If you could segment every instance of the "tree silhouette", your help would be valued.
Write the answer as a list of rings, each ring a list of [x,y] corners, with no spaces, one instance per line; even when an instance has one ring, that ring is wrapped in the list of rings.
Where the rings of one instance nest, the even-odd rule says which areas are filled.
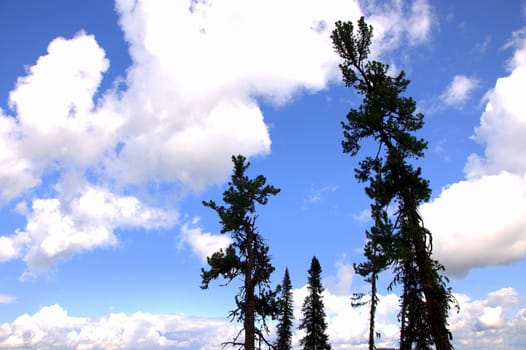
[[[377,61],[369,60],[370,48],[373,32],[362,16],[358,23],[356,30],[351,22],[338,21],[331,36],[335,50],[343,60],[340,67],[345,85],[354,88],[364,98],[358,109],[351,108],[347,115],[347,121],[342,123],[344,134],[343,151],[355,157],[360,150],[360,143],[369,137],[377,143],[376,154],[367,156],[361,161],[355,175],[360,182],[369,182],[367,194],[380,206],[379,211],[385,211],[390,204],[396,205],[397,209],[392,221],[392,232],[388,244],[375,252],[376,257],[384,255],[383,260],[386,264],[393,264],[396,272],[393,283],[403,285],[400,316],[401,324],[400,349],[409,349],[414,344],[420,349],[427,349],[431,338],[437,350],[452,349],[451,334],[448,330],[447,318],[452,298],[450,289],[446,285],[448,279],[441,274],[442,266],[432,258],[432,235],[424,226],[418,210],[419,205],[429,199],[431,192],[428,181],[422,178],[421,169],[412,166],[416,159],[422,157],[427,145],[426,141],[414,135],[423,125],[423,115],[416,112],[416,104],[412,98],[402,96],[409,83],[403,71],[394,77],[388,75],[389,66]],[[376,266],[369,255],[370,273],[377,273]],[[381,230],[371,230],[371,235],[386,234]],[[375,227],[379,227],[375,217]]]
[[[238,276],[243,282],[235,298],[236,308],[230,311],[229,317],[243,323],[243,327],[233,340],[223,344],[239,345],[246,350],[253,350],[255,346],[255,337],[262,339],[270,346],[263,333],[268,333],[268,328],[266,322],[267,317],[275,318],[279,311],[279,305],[276,296],[277,292],[270,289],[270,275],[275,270],[270,262],[269,249],[265,243],[256,226],[256,204],[263,205],[267,204],[269,196],[278,194],[280,190],[270,185],[266,185],[266,179],[262,174],[253,179],[248,178],[245,173],[250,164],[243,155],[232,156],[234,169],[228,189],[223,193],[223,200],[226,206],[216,204],[214,201],[203,201],[203,205],[211,208],[217,212],[222,226],[221,234],[230,233],[232,238],[231,244],[225,249],[214,253],[207,260],[210,270],[202,269],[202,289],[207,289],[211,280],[221,277],[226,280],[227,285]],[[244,331],[244,340],[242,343],[237,340]]]
[[[280,307],[280,313],[279,322],[277,326],[277,330],[278,336],[275,348],[277,350],[288,350],[292,349],[291,343],[292,335],[292,329],[294,316],[293,315],[293,300],[292,287],[289,275],[288,269],[285,269],[285,271],[281,288]]]
[[[302,308],[303,318],[300,323],[299,329],[305,330],[305,336],[300,340],[304,350],[329,350],[331,349],[326,332],[327,328],[322,293],[324,289],[321,282],[320,277],[322,270],[318,259],[314,256],[312,259],[310,268],[308,271],[308,289],[309,293],[305,299]]]

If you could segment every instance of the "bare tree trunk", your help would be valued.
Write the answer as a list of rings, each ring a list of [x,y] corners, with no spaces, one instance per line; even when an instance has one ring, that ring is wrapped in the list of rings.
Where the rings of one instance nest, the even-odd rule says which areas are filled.
[[[421,286],[425,296],[427,310],[426,315],[427,323],[429,324],[436,350],[450,350],[453,348],[450,342],[450,334],[446,326],[444,316],[448,311],[443,309],[448,307],[448,302],[447,293],[444,286],[440,285],[438,272],[434,268],[433,261],[427,248],[426,241],[428,233],[422,225],[415,199],[411,192],[406,190],[403,197],[408,223],[410,227],[414,228],[417,233],[413,239],[416,262]]]
[[[245,341],[244,339],[245,346],[245,350],[255,350],[255,306],[254,285],[252,273],[253,273],[255,261],[254,252],[254,234],[250,227],[247,230],[247,259],[244,284],[246,296],[245,297],[245,304],[246,312],[244,321]]]
[[[369,326],[369,350],[374,350],[375,348],[374,342],[375,336],[375,320],[377,292],[376,282],[377,276],[377,272],[373,271],[371,278],[371,300]]]
[[[416,244],[416,254],[417,264],[419,268],[420,278],[423,290],[426,300],[427,311],[426,315],[428,324],[429,324],[434,341],[436,350],[448,350],[452,349],[450,341],[449,333],[442,317],[444,313],[443,308],[448,306],[443,304],[448,302],[443,286],[438,284],[436,273],[433,268],[433,263],[425,249],[425,242],[420,241]]]

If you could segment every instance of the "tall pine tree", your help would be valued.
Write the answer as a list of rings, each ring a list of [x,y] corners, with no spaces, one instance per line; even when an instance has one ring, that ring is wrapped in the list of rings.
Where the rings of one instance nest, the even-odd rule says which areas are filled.
[[[379,199],[386,205],[393,203],[398,207],[393,219],[393,233],[386,250],[375,252],[385,255],[385,261],[393,264],[396,272],[394,282],[402,284],[401,333],[400,345],[403,350],[416,346],[420,349],[427,349],[431,339],[437,350],[452,350],[451,334],[448,330],[447,318],[452,295],[446,284],[447,280],[441,273],[442,265],[432,259],[432,235],[424,226],[418,210],[419,205],[428,200],[431,193],[428,182],[421,175],[421,169],[414,167],[415,160],[422,157],[427,145],[425,140],[417,138],[414,134],[423,127],[423,114],[415,113],[416,105],[413,98],[402,96],[409,83],[403,71],[394,77],[388,75],[389,66],[380,62],[368,59],[372,37],[372,27],[361,17],[356,30],[351,22],[338,22],[331,36],[334,48],[344,61],[340,65],[345,85],[356,89],[364,98],[358,109],[351,109],[347,115],[347,121],[342,123],[344,133],[343,150],[352,156],[356,156],[364,139],[370,138],[377,143],[377,151],[360,162],[355,174],[358,180],[378,187],[382,191],[368,194],[375,201]]]
[[[312,259],[310,268],[308,271],[308,289],[309,293],[305,299],[302,308],[303,317],[298,328],[305,331],[305,336],[300,340],[304,350],[329,350],[331,349],[326,332],[327,328],[326,317],[323,300],[322,293],[324,289],[322,285],[320,277],[322,270],[318,259],[314,256]]]
[[[228,189],[223,193],[223,200],[227,206],[217,205],[214,201],[202,202],[205,206],[209,207],[217,212],[222,226],[221,234],[230,233],[232,238],[231,243],[225,250],[221,250],[208,257],[209,270],[202,269],[202,283],[201,288],[207,289],[211,281],[220,277],[226,280],[227,284],[238,277],[242,280],[242,284],[235,298],[236,306],[230,313],[231,319],[243,323],[243,328],[232,341],[223,343],[242,346],[246,350],[254,350],[256,337],[265,341],[269,346],[271,345],[266,339],[264,333],[268,332],[266,321],[267,317],[275,318],[279,312],[279,306],[276,294],[270,287],[270,275],[275,270],[270,262],[269,249],[256,227],[256,204],[263,205],[267,204],[269,196],[278,194],[280,190],[270,185],[266,185],[266,179],[262,174],[252,179],[244,174],[250,165],[242,155],[232,157],[234,169]],[[238,338],[244,332],[244,341],[239,343]]]
[[[280,316],[277,328],[278,337],[275,348],[277,350],[288,350],[292,349],[291,343],[292,337],[292,329],[294,317],[293,312],[293,301],[292,286],[289,275],[288,269],[285,269],[281,290],[280,305]]]

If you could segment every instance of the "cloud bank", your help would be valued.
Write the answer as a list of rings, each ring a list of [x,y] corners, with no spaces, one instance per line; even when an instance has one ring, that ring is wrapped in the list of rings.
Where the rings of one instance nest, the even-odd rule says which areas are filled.
[[[57,304],[43,307],[33,315],[24,314],[12,322],[0,325],[0,348],[9,349],[24,348],[53,349],[177,349],[185,348],[202,349],[221,349],[221,343],[225,337],[232,336],[233,327],[226,320],[199,318],[170,314],[158,315],[149,313],[139,312],[129,315],[121,313],[113,313],[97,319],[70,316],[66,310]]]
[[[526,85],[526,38],[523,31],[515,34],[513,45],[515,52],[509,64],[510,74],[497,80],[495,87],[486,94],[486,106],[472,138],[484,147],[484,155],[475,154],[469,155],[465,168],[466,179],[443,189],[437,198],[421,207],[426,226],[434,233],[435,255],[445,266],[450,274],[462,276],[473,268],[495,265],[509,264],[526,258],[526,161],[524,154],[526,146],[526,101],[521,93]]]
[[[104,317],[96,318],[88,318],[69,315],[67,310],[59,305],[43,306],[39,311],[31,315],[25,314],[8,323],[0,324],[0,349],[32,348],[47,349],[183,349],[221,349],[221,343],[232,338],[237,332],[239,325],[229,323],[227,319],[202,318],[173,314],[155,314],[144,312],[129,314],[112,312]],[[520,298],[517,291],[512,288],[504,288],[490,293],[484,299],[474,300],[466,295],[455,295],[460,304],[460,314],[453,313],[449,319],[455,347],[468,350],[483,349],[494,349],[513,350],[520,349],[526,340],[526,309],[518,309]],[[338,350],[349,349],[354,350],[367,349],[368,319],[367,307],[351,308],[348,295],[336,295],[327,290],[323,295],[328,324],[328,335],[333,349]],[[380,347],[396,347],[399,335],[398,324],[396,317],[399,307],[398,297],[392,294],[379,296],[380,300],[377,311],[376,327],[381,336],[375,344]],[[294,300],[295,330],[293,336],[293,347],[299,349],[299,341],[303,335],[296,329],[301,316],[301,305],[308,292],[305,287],[293,290]]]

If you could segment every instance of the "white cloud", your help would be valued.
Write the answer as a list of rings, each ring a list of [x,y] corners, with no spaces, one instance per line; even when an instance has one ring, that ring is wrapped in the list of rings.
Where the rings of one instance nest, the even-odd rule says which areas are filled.
[[[0,112],[0,199],[2,203],[7,199],[11,199],[16,197],[28,189],[37,186],[40,182],[39,174],[35,174],[34,166],[30,160],[23,156],[19,139],[15,131],[16,121],[4,115]]]
[[[454,336],[454,343],[464,349],[519,349],[525,341],[526,319],[524,315],[526,309],[522,308],[520,304],[517,291],[512,288],[504,288],[488,294],[487,299],[477,300],[472,300],[469,296],[458,294],[456,297],[460,304],[460,313],[452,313],[449,319],[450,329]],[[495,298],[499,298],[500,304],[495,303]]]
[[[374,37],[373,48],[380,51],[389,50],[393,50],[403,45],[408,45],[412,46],[426,43],[430,38],[432,34],[432,30],[438,23],[435,15],[433,9],[426,0],[416,0],[411,3],[397,0],[393,0],[379,3],[371,1],[365,11],[370,14],[367,19],[374,29]]]
[[[327,290],[332,293],[336,295],[347,295],[350,293],[354,271],[352,264],[345,263],[345,255],[341,261],[337,261],[335,265],[336,269],[336,276],[330,276],[325,279],[324,284]]]
[[[96,109],[93,99],[104,73],[110,66],[103,49],[99,47],[94,37],[81,32],[71,39],[56,38],[49,45],[47,54],[40,57],[36,64],[27,69],[27,75],[18,79],[15,89],[10,93],[9,100],[10,105],[16,113],[16,124],[13,118],[3,117],[0,122],[2,137],[0,142],[11,143],[4,148],[1,158],[2,169],[9,168],[14,163],[15,167],[9,172],[4,171],[0,176],[1,183],[16,183],[15,188],[3,194],[3,198],[10,199],[16,197],[23,191],[40,184],[40,178],[45,172],[75,167],[85,168],[95,165],[111,145],[113,135],[120,123],[120,118]]]
[[[206,258],[212,255],[213,253],[225,248],[230,244],[231,240],[228,235],[218,234],[212,234],[207,232],[203,232],[200,227],[191,227],[187,222],[181,229],[181,244],[185,244],[189,245],[191,249],[202,261],[206,261]],[[198,224],[199,220],[198,218],[194,218],[191,224],[191,226],[194,226]]]
[[[20,230],[11,236],[0,237],[0,257],[4,260],[10,260],[22,254],[28,268],[26,277],[55,268],[57,261],[63,260],[76,253],[102,247],[116,245],[117,239],[114,234],[114,229],[129,227],[140,227],[145,229],[164,228],[172,226],[175,222],[176,217],[174,213],[147,207],[136,198],[131,196],[117,196],[101,188],[86,187],[74,197],[66,200],[59,198],[35,199],[32,204],[31,211],[27,217],[27,223],[24,230]]]
[[[469,77],[462,75],[456,75],[441,96],[441,100],[448,106],[459,107],[463,105],[471,96],[471,94],[475,88],[477,88],[479,84],[478,80],[474,77]]]
[[[522,174],[526,172],[526,159],[520,155],[526,148],[526,119],[525,115],[526,103],[519,89],[523,88],[526,84],[526,47],[522,50],[525,54],[522,64],[516,67],[508,77],[498,79],[494,88],[487,95],[487,101],[485,110],[481,117],[480,124],[475,131],[472,139],[485,146],[483,157],[475,154],[471,155],[468,159],[465,170],[469,178],[476,178],[486,175],[492,175],[502,171],[506,171],[516,174]]]
[[[0,261],[6,261],[10,260],[19,256],[20,252],[17,242],[13,239],[9,237],[4,236],[0,236]]]
[[[98,46],[94,36],[81,32],[71,39],[57,38],[49,44],[47,54],[40,57],[36,63],[28,69],[26,76],[18,79],[15,90],[11,92],[9,97],[10,107],[16,110],[18,122],[31,127],[35,133],[42,134],[65,130],[72,131],[82,122],[76,118],[86,118],[84,114],[94,108],[93,97],[102,79],[102,75],[109,67],[109,62],[105,57],[105,51]]]
[[[434,235],[434,245],[436,257],[445,265],[449,274],[464,275],[472,268],[493,265],[508,264],[526,258],[526,161],[523,155],[526,149],[526,101],[521,93],[526,85],[526,40],[519,41],[515,39],[516,50],[510,65],[510,74],[497,80],[494,88],[486,94],[486,107],[481,117],[479,126],[475,129],[473,139],[484,146],[484,155],[473,154],[469,156],[465,167],[466,179],[443,189],[437,198],[430,203],[424,204],[421,209],[426,225]]]
[[[410,39],[410,43],[414,45],[425,43],[431,35],[433,27],[437,25],[437,20],[430,4],[425,0],[414,0],[411,6],[411,10],[407,26],[408,26],[407,31]]]
[[[11,322],[0,324],[0,348],[7,349],[28,347],[43,349],[177,349],[181,348],[202,349],[221,349],[221,343],[232,338],[237,332],[239,325],[229,323],[227,319],[203,318],[173,314],[154,314],[143,312],[128,314],[113,312],[104,317],[92,319],[83,317],[70,316],[64,308],[58,305],[44,306],[33,315],[24,314]],[[504,288],[491,293],[484,299],[474,300],[463,294],[455,295],[460,305],[460,313],[452,312],[449,321],[455,347],[468,350],[483,349],[493,349],[518,350],[526,340],[526,309],[521,306],[521,299],[514,288]],[[334,350],[354,349],[366,349],[368,329],[368,307],[352,308],[350,304],[349,295],[334,295],[327,291],[323,295],[327,318],[329,339]],[[380,295],[376,320],[376,330],[382,335],[375,345],[383,347],[396,347],[399,336],[397,316],[399,305],[398,297],[394,294]],[[296,327],[301,319],[301,306],[308,291],[305,287],[293,290],[295,323]],[[295,328],[293,336],[293,347],[298,348],[302,333]]]
[[[447,269],[449,274],[460,275],[466,274],[471,268],[506,264],[526,258],[526,202],[526,175],[517,175],[503,172],[496,175],[490,175],[474,180],[458,182],[442,190],[439,197],[421,207],[422,214],[425,219],[425,225],[433,232],[434,242],[434,254]]]
[[[161,315],[139,312],[129,315],[121,313],[111,313],[107,316],[97,319],[92,319],[70,316],[67,311],[58,305],[44,306],[36,313],[32,315],[22,315],[12,322],[0,325],[0,348],[8,348],[73,349],[176,349],[184,348],[201,349],[221,349],[221,341],[233,335],[233,328],[225,319],[211,319],[190,317],[181,315]]]

